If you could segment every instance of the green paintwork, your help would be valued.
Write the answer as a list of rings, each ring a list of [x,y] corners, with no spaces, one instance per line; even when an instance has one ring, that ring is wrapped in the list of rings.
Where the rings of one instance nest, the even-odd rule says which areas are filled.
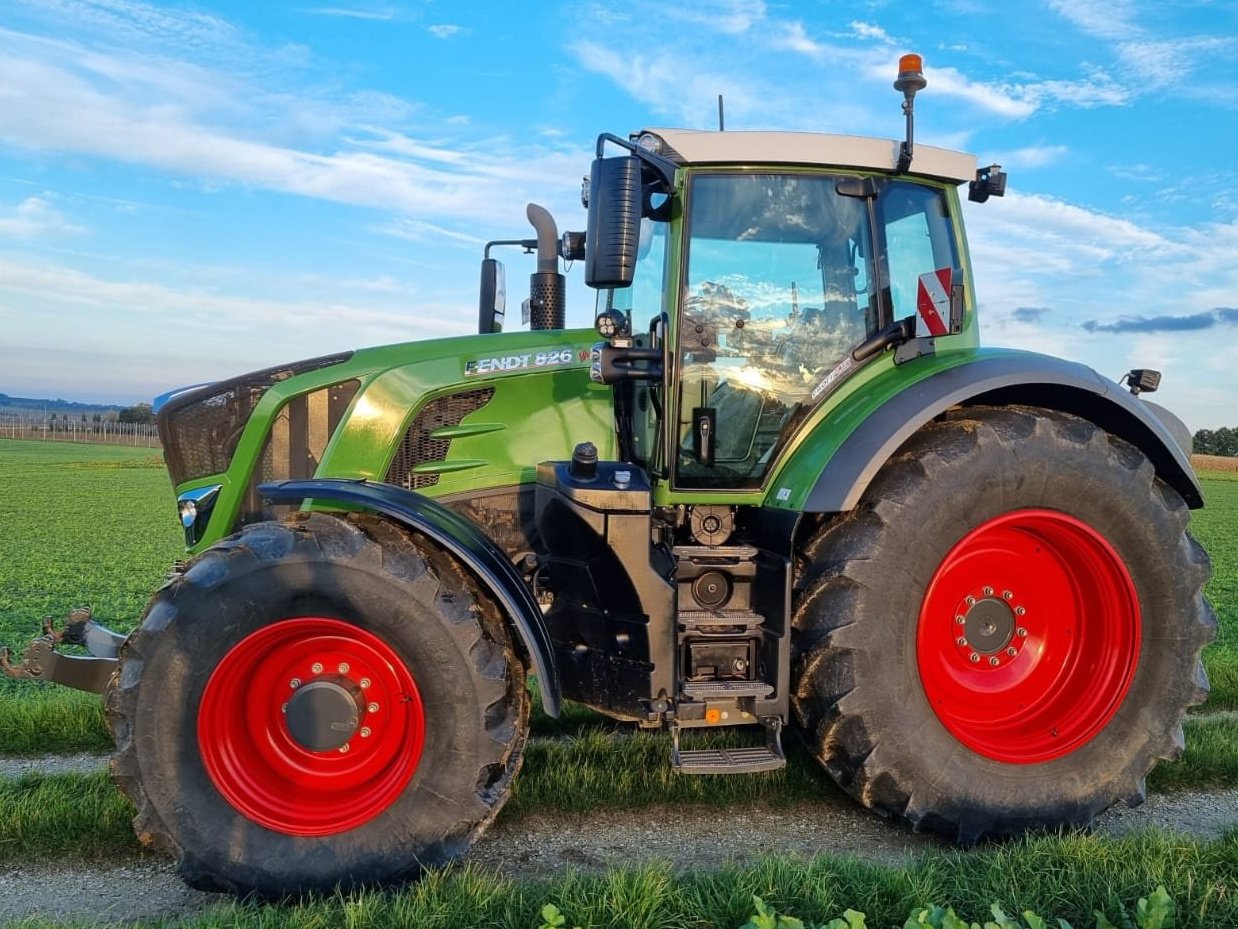
[[[615,445],[611,391],[589,380],[589,350],[597,338],[592,329],[476,335],[358,350],[347,362],[284,380],[265,393],[244,431],[228,473],[201,478],[176,488],[178,493],[197,486],[223,485],[205,536],[191,551],[197,552],[219,541],[236,521],[254,467],[276,415],[290,398],[348,380],[359,379],[361,387],[328,445],[315,476],[381,480],[417,410],[437,396],[490,385],[495,391],[492,401],[456,426],[437,430],[435,436],[453,439],[447,461],[416,469],[420,473],[439,473],[440,482],[422,492],[433,497],[534,481],[538,461],[568,458],[577,442],[592,440],[603,457],[615,457]],[[485,359],[524,359],[535,365],[539,354],[560,353],[570,349],[570,362],[538,368],[522,367],[469,375],[465,365]]]

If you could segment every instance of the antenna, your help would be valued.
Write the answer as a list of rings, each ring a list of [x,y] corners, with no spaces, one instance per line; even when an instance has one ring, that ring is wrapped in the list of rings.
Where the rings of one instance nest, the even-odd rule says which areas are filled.
[[[723,94],[718,94],[718,128],[719,132],[725,131],[724,110]]]

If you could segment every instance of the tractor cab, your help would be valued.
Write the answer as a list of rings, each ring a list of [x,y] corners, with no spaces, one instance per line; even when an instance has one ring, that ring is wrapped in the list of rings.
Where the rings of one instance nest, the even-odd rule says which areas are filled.
[[[802,133],[647,131],[628,140],[633,153],[594,161],[586,281],[599,289],[598,328],[609,340],[597,348],[594,380],[615,385],[624,457],[649,469],[676,491],[760,492],[809,413],[863,368],[888,354],[895,364],[934,352],[939,337],[952,336],[959,347],[977,344],[956,187],[977,177],[973,156],[920,147],[910,174],[896,172],[898,145],[880,140]],[[621,190],[630,191],[630,224],[608,223],[599,211],[613,208]]]

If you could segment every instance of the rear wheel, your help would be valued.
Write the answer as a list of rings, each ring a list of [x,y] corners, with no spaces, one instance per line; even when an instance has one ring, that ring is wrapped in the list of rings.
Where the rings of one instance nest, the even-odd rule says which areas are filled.
[[[858,509],[826,525],[807,547],[797,586],[795,713],[816,756],[846,790],[867,806],[966,842],[1043,826],[1085,823],[1116,800],[1140,801],[1151,765],[1181,751],[1183,711],[1208,693],[1199,651],[1214,636],[1215,618],[1201,591],[1209,571],[1208,557],[1186,532],[1189,511],[1138,450],[1075,417],[1041,410],[976,408],[925,429],[877,476]]]
[[[106,706],[119,749],[114,766],[118,783],[137,805],[136,831],[141,839],[178,857],[183,878],[196,887],[267,896],[398,881],[461,853],[493,819],[508,796],[526,739],[528,704],[523,671],[498,611],[454,560],[428,542],[375,517],[356,515],[344,519],[320,514],[253,526],[204,553],[154,597],[140,629],[130,638]]]

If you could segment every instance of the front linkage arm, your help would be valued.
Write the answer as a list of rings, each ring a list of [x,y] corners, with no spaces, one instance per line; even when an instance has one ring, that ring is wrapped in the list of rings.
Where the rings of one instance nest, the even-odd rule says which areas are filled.
[[[57,630],[51,617],[46,617],[43,622],[43,634],[28,646],[17,663],[11,663],[8,648],[0,648],[0,669],[11,678],[43,680],[90,692],[102,693],[118,664],[117,655],[126,637],[95,622],[89,608],[78,608],[70,612],[63,629]],[[90,652],[90,656],[73,656],[56,651],[56,645],[82,645]]]

